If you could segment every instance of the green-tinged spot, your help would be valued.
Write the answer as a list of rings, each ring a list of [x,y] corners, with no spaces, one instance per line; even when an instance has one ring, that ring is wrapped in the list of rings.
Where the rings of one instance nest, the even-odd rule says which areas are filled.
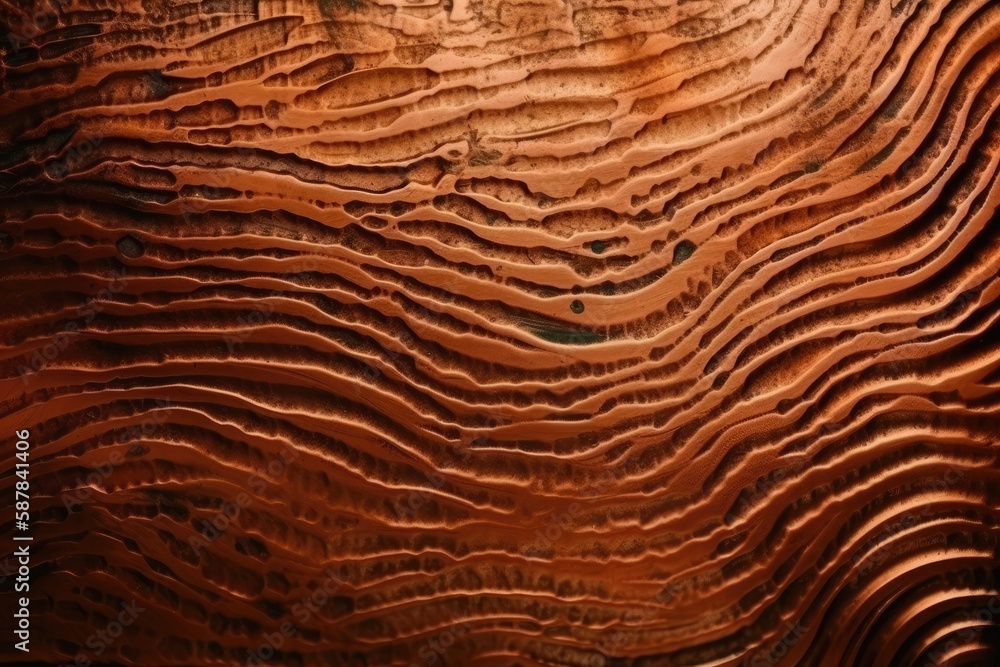
[[[676,265],[690,258],[696,250],[696,245],[692,242],[688,240],[682,240],[675,246],[673,258],[673,264]]]

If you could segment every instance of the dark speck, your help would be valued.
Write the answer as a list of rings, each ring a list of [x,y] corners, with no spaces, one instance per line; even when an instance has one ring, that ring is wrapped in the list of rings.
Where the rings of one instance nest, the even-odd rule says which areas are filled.
[[[160,70],[151,69],[146,72],[145,82],[149,87],[150,94],[153,99],[164,99],[170,92],[170,86],[165,76]]]
[[[692,242],[688,240],[683,240],[675,246],[673,258],[673,264],[677,265],[691,257],[696,249],[696,245]]]
[[[116,247],[120,254],[128,258],[137,258],[143,255],[145,251],[143,244],[137,239],[130,235],[126,235],[116,243]]]
[[[579,314],[584,311],[584,306],[583,302],[577,299],[570,304],[570,308],[573,313]]]
[[[141,457],[148,453],[151,450],[148,446],[138,443],[132,445],[126,453],[126,457],[131,458],[136,458]]]
[[[592,242],[590,247],[592,251],[596,254],[600,254],[604,252],[605,248],[605,244],[602,241],[598,240]]]

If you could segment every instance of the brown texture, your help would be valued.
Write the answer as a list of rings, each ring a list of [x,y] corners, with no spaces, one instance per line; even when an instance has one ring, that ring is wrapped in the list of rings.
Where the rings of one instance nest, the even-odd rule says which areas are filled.
[[[0,434],[31,429],[33,661],[147,666],[208,664],[525,666],[684,665],[958,666],[999,665],[1000,218],[1000,4],[986,0],[732,0],[584,2],[335,0],[5,1],[0,142],[3,289]],[[99,653],[87,642],[133,599],[144,611]],[[13,448],[4,446],[2,494],[13,499]],[[5,638],[0,659],[25,662]],[[0,519],[8,546],[14,509]]]

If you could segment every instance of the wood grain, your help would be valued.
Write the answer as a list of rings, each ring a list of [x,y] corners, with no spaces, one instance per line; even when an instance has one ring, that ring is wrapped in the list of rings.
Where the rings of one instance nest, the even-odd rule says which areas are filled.
[[[1000,664],[1000,323],[1000,4],[987,0],[582,0],[201,0],[3,0],[0,203],[3,289],[0,433],[32,432],[32,659],[49,664],[475,666],[980,666]],[[143,610],[117,636],[94,640],[130,603]],[[14,498],[13,448],[4,447],[0,495]],[[0,519],[5,546],[14,530],[12,509]],[[2,662],[25,663],[5,639]]]

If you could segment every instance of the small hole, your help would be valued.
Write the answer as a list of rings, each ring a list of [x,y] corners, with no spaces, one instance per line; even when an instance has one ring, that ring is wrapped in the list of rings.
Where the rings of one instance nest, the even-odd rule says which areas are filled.
[[[570,308],[573,313],[579,314],[584,311],[584,306],[583,302],[577,299],[570,304]]]
[[[691,257],[696,249],[696,245],[692,242],[688,240],[683,240],[675,246],[673,258],[673,264],[677,265]]]
[[[591,243],[591,249],[595,254],[599,254],[603,253],[606,247],[604,242],[598,240]]]
[[[145,251],[143,244],[137,239],[131,235],[127,235],[118,240],[116,247],[120,254],[128,258],[137,258],[143,255]]]

